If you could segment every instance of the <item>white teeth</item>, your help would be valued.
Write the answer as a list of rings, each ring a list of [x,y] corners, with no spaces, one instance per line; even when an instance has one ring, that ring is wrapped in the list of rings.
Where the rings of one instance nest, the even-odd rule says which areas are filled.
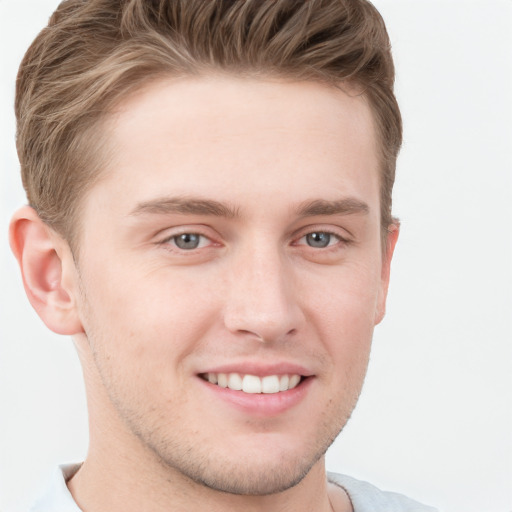
[[[265,393],[275,393],[279,392],[280,389],[279,384],[279,379],[278,377],[274,375],[275,376],[268,376],[264,377],[261,379],[262,385],[262,392]]]
[[[204,375],[205,380],[220,387],[252,394],[264,393],[265,394],[271,394],[286,391],[294,388],[301,382],[301,376],[297,374],[286,375],[273,375],[262,377],[255,376],[250,374],[242,375],[238,373],[214,373],[210,372]]]
[[[285,391],[289,389],[289,377],[288,375],[284,375],[282,376],[281,376],[279,384],[279,390],[281,391]]]
[[[259,377],[251,375],[245,375],[243,379],[243,385],[242,390],[246,393],[261,393],[262,389],[262,385],[261,380]]]
[[[300,376],[298,375],[292,375],[290,376],[289,385],[289,389],[293,389],[294,388],[299,384],[300,380]]]
[[[233,390],[242,390],[243,386],[243,384],[242,379],[240,375],[236,373],[231,373],[230,375],[229,373],[228,383],[228,387]]]
[[[221,373],[219,373],[218,376],[218,384],[220,387],[227,388],[228,386],[228,378],[227,374]]]

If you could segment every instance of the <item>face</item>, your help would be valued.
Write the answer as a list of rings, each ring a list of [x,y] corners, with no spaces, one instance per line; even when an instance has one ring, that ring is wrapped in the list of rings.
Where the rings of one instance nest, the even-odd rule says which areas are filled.
[[[124,103],[104,131],[112,156],[103,178],[85,197],[77,273],[80,289],[77,305],[85,333],[76,337],[85,365],[92,420],[104,437],[113,432],[128,447],[143,447],[146,459],[158,460],[168,469],[214,489],[243,494],[269,494],[295,485],[319,460],[346,422],[358,398],[366,370],[373,329],[383,315],[389,260],[381,254],[378,164],[371,113],[364,99],[320,84],[211,78],[156,82]],[[107,420],[118,425],[102,429]]]

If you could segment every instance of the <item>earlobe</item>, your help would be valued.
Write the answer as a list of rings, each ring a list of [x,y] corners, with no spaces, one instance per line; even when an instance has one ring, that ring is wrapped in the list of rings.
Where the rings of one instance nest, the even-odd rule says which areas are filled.
[[[69,278],[69,274],[75,271],[72,255],[68,245],[60,236],[55,233],[42,221],[33,208],[26,206],[15,213],[11,221],[9,235],[11,248],[19,264],[26,293],[31,304],[48,328],[59,334],[71,335],[83,332],[76,305],[74,285]]]
[[[399,220],[396,221],[388,227],[385,243],[386,243],[386,248],[382,258],[381,281],[375,318],[375,326],[382,321],[385,315],[386,309],[386,302],[390,276],[390,270],[391,262],[396,244],[398,239],[400,228]]]

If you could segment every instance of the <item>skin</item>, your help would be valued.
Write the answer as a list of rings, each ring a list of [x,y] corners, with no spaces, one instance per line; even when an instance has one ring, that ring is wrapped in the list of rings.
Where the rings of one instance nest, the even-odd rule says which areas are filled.
[[[16,214],[11,225],[11,244],[21,266],[27,295],[49,328],[74,337],[84,371],[90,418],[90,450],[84,465],[67,485],[83,511],[188,510],[309,511],[352,510],[345,493],[326,482],[323,454],[347,421],[358,399],[366,370],[374,327],[384,316],[390,261],[399,230],[392,225],[383,251],[379,215],[379,166],[372,115],[364,98],[319,84],[212,76],[153,83],[123,102],[103,129],[112,156],[101,180],[85,195],[82,213],[79,250],[73,255],[66,242],[42,223],[28,206]],[[244,394],[244,408],[235,404],[220,387],[209,384],[199,375],[224,368],[263,375],[278,373],[293,366],[306,377],[291,406],[281,407],[274,397]],[[177,235],[200,234],[197,248],[179,248]],[[317,232],[327,247],[313,244]]]

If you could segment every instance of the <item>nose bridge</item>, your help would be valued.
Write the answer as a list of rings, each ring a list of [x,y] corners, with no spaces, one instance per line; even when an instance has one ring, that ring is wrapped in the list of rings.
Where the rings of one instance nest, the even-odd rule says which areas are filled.
[[[228,293],[226,298],[225,323],[227,328],[232,332],[247,333],[254,335],[264,341],[274,341],[294,332],[299,326],[301,317],[300,308],[297,299],[292,272],[287,263],[286,258],[279,249],[278,244],[267,243],[250,243],[237,254],[232,270]]]

